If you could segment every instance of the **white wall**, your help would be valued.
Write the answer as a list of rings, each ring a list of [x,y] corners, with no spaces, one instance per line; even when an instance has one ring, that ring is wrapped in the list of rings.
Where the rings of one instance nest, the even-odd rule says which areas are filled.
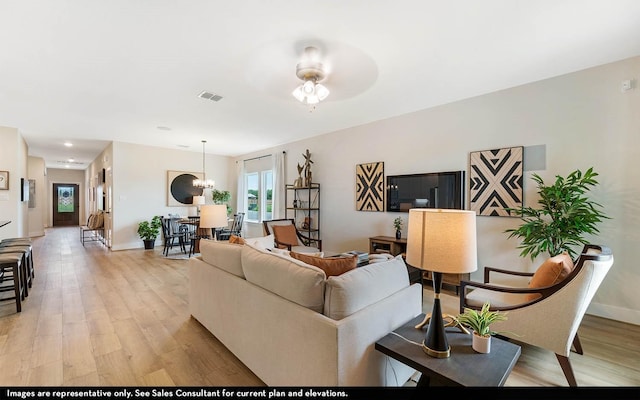
[[[21,202],[21,178],[28,179],[27,168],[27,158],[28,148],[26,143],[16,128],[0,127],[0,170],[9,172],[9,190],[0,190],[0,220],[11,220],[10,224],[0,228],[0,239],[12,237],[23,237],[28,236],[28,209],[27,202]]]
[[[47,224],[47,187],[45,162],[43,158],[30,156],[28,159],[28,173],[29,179],[35,180],[35,208],[28,208],[28,228],[29,236],[33,237],[38,236],[43,236],[45,233],[44,228]]]
[[[167,206],[168,183],[167,178],[168,171],[202,172],[202,153],[131,144],[119,142],[113,142],[113,168],[112,172],[113,186],[113,209],[112,213],[113,223],[112,250],[119,250],[144,247],[137,233],[138,222],[149,220],[155,215],[179,214],[184,215],[196,215],[196,208],[192,206],[174,207]],[[219,190],[227,190],[228,186],[227,180],[230,162],[228,157],[207,155],[205,162],[207,179],[214,179]],[[206,195],[207,204],[211,204],[210,191]],[[156,242],[161,244],[161,236]]]
[[[626,60],[449,104],[332,133],[236,158],[240,160],[281,150],[287,151],[287,182],[292,183],[297,176],[296,163],[304,161],[302,154],[308,148],[312,154],[314,182],[321,183],[321,224],[323,248],[331,251],[368,250],[368,237],[379,235],[393,235],[392,221],[398,214],[406,218],[407,214],[380,212],[360,212],[355,210],[355,169],[357,164],[384,161],[385,175],[462,170],[468,171],[469,152],[515,146],[546,145],[546,169],[526,172],[525,181],[525,204],[535,206],[537,198],[535,185],[530,178],[530,172],[536,172],[549,182],[557,175],[565,176],[572,170],[593,167],[599,174],[600,185],[592,194],[612,219],[601,224],[601,234],[591,241],[613,248],[615,264],[593,300],[589,313],[640,325],[640,298],[635,291],[640,284],[640,269],[637,265],[640,255],[640,158],[640,90],[637,86],[640,75],[640,57]],[[471,276],[476,280],[482,280],[481,266],[490,265],[532,272],[541,263],[519,258],[516,239],[508,240],[504,230],[518,225],[519,220],[507,217],[478,217],[478,253],[480,269]],[[635,79],[636,89],[623,93],[620,89],[622,80]],[[323,113],[322,105],[314,112]]]

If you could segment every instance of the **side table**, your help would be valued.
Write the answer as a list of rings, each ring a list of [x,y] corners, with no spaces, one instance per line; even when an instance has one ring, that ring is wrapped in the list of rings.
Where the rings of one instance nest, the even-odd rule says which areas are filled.
[[[421,372],[421,377],[417,386],[503,386],[506,380],[516,363],[521,353],[521,347],[496,337],[492,337],[491,350],[489,354],[481,354],[474,351],[471,346],[472,336],[461,332],[456,328],[447,328],[447,338],[451,348],[450,357],[441,359],[428,356],[420,345],[424,339],[425,329],[416,329],[415,325],[421,322],[424,318],[422,314],[379,340],[375,344],[375,349]]]

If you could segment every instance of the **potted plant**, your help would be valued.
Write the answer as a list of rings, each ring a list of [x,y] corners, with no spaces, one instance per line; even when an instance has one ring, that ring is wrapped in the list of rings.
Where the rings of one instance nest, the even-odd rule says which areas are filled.
[[[138,224],[138,228],[137,232],[144,243],[144,249],[153,249],[156,239],[160,233],[160,229],[162,225],[161,218],[160,216],[155,216],[149,221],[143,221]]]
[[[229,205],[228,203],[231,199],[231,195],[229,191],[224,191],[216,189],[212,189],[212,199],[215,205],[216,204],[222,204],[226,205],[227,209],[227,215],[229,216],[231,215],[233,210],[232,209]]]
[[[469,327],[473,331],[472,342],[472,348],[479,353],[490,353],[490,342],[491,336],[499,333],[491,330],[491,324],[498,321],[503,321],[507,319],[506,314],[500,311],[490,311],[490,302],[486,302],[480,311],[468,308],[465,309],[463,313],[454,318],[458,324]]]
[[[576,254],[572,247],[589,243],[583,235],[600,233],[596,225],[604,219],[610,219],[601,210],[601,205],[587,197],[588,191],[598,184],[595,178],[599,175],[590,168],[583,174],[580,170],[573,171],[565,178],[558,176],[552,185],[547,186],[539,175],[533,174],[532,179],[537,183],[540,209],[529,207],[507,209],[523,221],[519,227],[505,230],[509,234],[509,238],[517,237],[523,240],[518,247],[521,251],[520,257],[530,256],[533,261],[540,253],[547,252],[550,257],[566,252],[574,259]]]
[[[395,229],[395,233],[396,239],[400,239],[401,237],[401,232],[403,224],[403,221],[401,217],[394,218],[393,225]]]

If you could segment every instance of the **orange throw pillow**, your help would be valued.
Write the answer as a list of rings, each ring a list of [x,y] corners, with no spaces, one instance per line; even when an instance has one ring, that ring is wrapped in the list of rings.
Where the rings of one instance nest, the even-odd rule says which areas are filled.
[[[230,235],[229,242],[230,243],[239,244],[244,245],[245,243],[244,239],[241,237],[234,235]]]
[[[537,269],[528,285],[529,288],[539,288],[553,285],[560,282],[566,278],[573,269],[574,265],[573,262],[568,253],[563,253],[548,259]],[[540,297],[540,294],[530,294],[528,297],[529,301]]]
[[[307,255],[302,253],[290,252],[290,256],[305,263],[315,266],[323,270],[327,277],[332,276],[336,276],[356,268],[357,264],[357,256],[345,257],[331,257],[325,258]]]
[[[296,232],[295,226],[290,224],[288,225],[274,225],[272,226],[276,240],[280,243],[287,244],[293,246],[298,246],[298,238]],[[287,248],[284,246],[280,246],[280,248]]]

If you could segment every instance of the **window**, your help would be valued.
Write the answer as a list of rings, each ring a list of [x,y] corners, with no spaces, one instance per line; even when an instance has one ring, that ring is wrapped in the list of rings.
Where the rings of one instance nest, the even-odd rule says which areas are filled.
[[[272,219],[272,204],[273,182],[273,170],[265,170],[258,172],[250,172],[245,174],[245,186],[246,190],[245,207],[245,220],[253,222],[260,222]]]

